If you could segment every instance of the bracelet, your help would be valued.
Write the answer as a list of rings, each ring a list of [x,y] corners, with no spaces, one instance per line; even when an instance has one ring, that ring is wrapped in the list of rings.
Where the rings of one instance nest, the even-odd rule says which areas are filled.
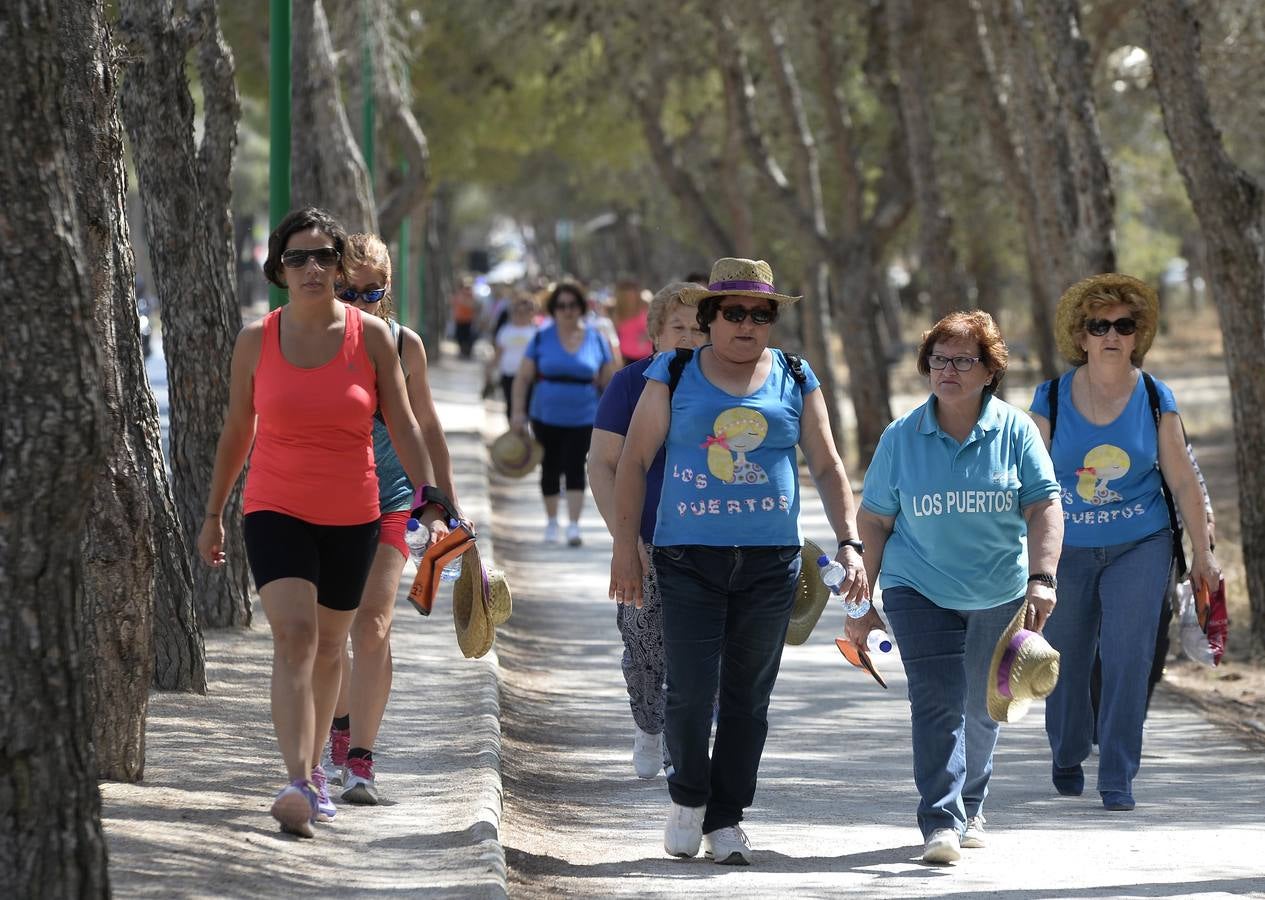
[[[204,518],[218,518],[222,517],[222,512],[206,512]]]

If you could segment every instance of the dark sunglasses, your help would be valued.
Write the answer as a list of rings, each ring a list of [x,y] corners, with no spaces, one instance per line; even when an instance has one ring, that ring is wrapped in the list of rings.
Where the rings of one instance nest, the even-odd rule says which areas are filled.
[[[314,259],[321,269],[327,269],[337,264],[342,256],[334,247],[323,247],[309,250],[301,249],[290,249],[283,252],[281,256],[282,263],[288,268],[299,269],[306,265],[309,259]]]
[[[1090,319],[1085,322],[1085,329],[1090,335],[1104,337],[1113,326],[1119,336],[1126,336],[1134,334],[1137,329],[1137,323],[1133,318],[1125,317],[1112,321],[1101,319]]]
[[[741,306],[728,306],[719,308],[720,314],[727,321],[735,324],[744,322],[749,315],[754,324],[759,326],[766,325],[776,321],[777,315],[776,311],[765,308],[756,308],[752,309]]]
[[[578,301],[559,301],[561,302],[556,302],[554,307],[555,311],[559,311],[571,309],[583,311],[584,307],[584,304]]]
[[[337,297],[341,300],[350,303],[360,300],[366,303],[371,304],[376,303],[382,299],[387,292],[387,288],[382,288],[363,291],[357,291],[353,288],[348,286],[337,289]]]

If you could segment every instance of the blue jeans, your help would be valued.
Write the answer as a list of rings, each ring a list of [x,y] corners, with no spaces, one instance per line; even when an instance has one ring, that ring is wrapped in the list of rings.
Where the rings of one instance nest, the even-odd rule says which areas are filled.
[[[914,778],[921,798],[916,818],[925,840],[936,829],[949,828],[962,835],[968,819],[980,815],[990,779],[999,726],[987,712],[986,683],[995,645],[1017,610],[1022,598],[980,611],[942,608],[912,588],[896,586],[883,590],[882,600],[905,667],[911,708]]]
[[[1102,686],[1098,720],[1100,755],[1097,790],[1129,793],[1140,764],[1143,725],[1146,715],[1148,679],[1155,650],[1155,636],[1162,605],[1165,601],[1172,554],[1171,532],[1166,527],[1138,541],[1097,548],[1063,547],[1058,570],[1058,603],[1044,630],[1045,638],[1061,653],[1059,685],[1046,701],[1046,726],[1055,765],[1066,768],[1081,764],[1090,754],[1094,723],[1090,695],[1090,678],[1096,651],[1101,647]]]
[[[749,547],[668,546],[654,548],[654,565],[659,579],[668,685],[665,722],[666,744],[676,772],[667,780],[672,801],[687,807],[706,806],[703,833],[738,824],[754,798],[758,769],[768,729],[767,710],[779,667],[800,567],[800,547]],[[718,682],[719,702],[715,738],[710,759],[708,751]]]

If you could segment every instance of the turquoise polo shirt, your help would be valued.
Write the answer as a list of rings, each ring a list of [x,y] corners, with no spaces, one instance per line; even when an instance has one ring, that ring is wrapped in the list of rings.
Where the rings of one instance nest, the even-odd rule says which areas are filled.
[[[992,396],[985,399],[978,422],[962,444],[943,431],[937,422],[935,397],[886,427],[864,481],[862,507],[876,514],[896,518],[885,548],[879,576],[880,587],[905,586],[914,589],[941,607],[965,610],[990,608],[1023,596],[1027,586],[1027,528],[1022,509],[1034,503],[1060,496],[1053,465],[1033,421],[1026,413]]]

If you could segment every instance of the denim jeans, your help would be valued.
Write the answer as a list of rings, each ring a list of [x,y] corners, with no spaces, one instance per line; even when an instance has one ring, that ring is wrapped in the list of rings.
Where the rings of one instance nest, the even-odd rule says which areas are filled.
[[[1044,630],[1047,640],[1061,653],[1060,676],[1055,690],[1046,701],[1046,726],[1055,765],[1065,768],[1081,764],[1090,754],[1094,723],[1090,694],[1090,679],[1096,651],[1101,647],[1102,683],[1098,722],[1099,747],[1098,790],[1129,793],[1140,764],[1143,725],[1146,715],[1148,679],[1155,649],[1155,638],[1161,605],[1165,602],[1172,551],[1171,531],[1167,527],[1135,542],[1095,548],[1064,547],[1058,568],[1058,603]]]
[[[1022,598],[980,611],[942,608],[911,587],[895,586],[882,591],[883,604],[904,663],[910,700],[915,784],[921,797],[916,817],[925,840],[936,829],[949,828],[962,835],[968,819],[981,814],[990,779],[999,726],[987,712],[986,689],[989,668],[996,643],[1017,610]]]
[[[669,546],[655,548],[654,563],[660,586],[668,686],[665,723],[666,744],[676,772],[667,780],[672,801],[687,807],[706,806],[703,833],[738,824],[754,798],[758,769],[768,729],[767,710],[779,667],[800,567],[800,547],[750,547]],[[710,758],[708,751],[718,682],[719,703],[714,744]]]

